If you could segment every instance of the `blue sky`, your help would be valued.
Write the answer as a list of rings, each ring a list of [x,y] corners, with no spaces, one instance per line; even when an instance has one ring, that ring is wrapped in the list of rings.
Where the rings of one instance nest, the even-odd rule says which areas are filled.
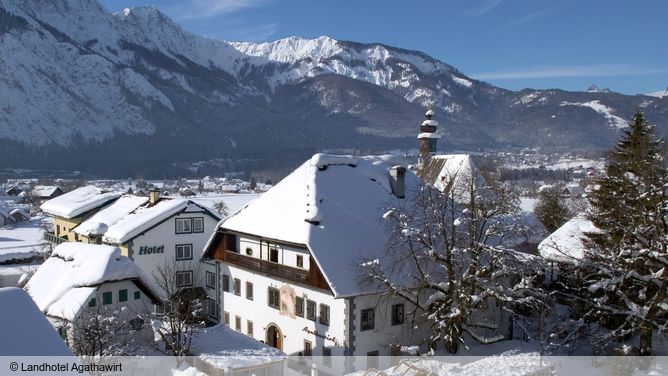
[[[591,84],[627,94],[648,93],[668,87],[668,0],[633,1],[599,0],[492,0],[470,1],[442,0],[407,1],[381,0],[321,0],[102,0],[102,4],[113,12],[140,5],[154,5],[189,31],[202,35],[227,40],[270,41],[294,35],[309,38],[326,35],[336,39],[363,42],[378,42],[397,47],[422,51],[455,67],[467,75],[508,89],[537,88],[560,88],[568,90],[584,90]]]

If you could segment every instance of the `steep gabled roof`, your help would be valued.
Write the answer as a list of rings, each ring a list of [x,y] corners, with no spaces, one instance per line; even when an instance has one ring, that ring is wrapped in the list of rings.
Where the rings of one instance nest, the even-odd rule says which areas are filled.
[[[119,249],[112,246],[67,242],[59,245],[55,248],[50,258],[41,265],[27,283],[26,288],[40,310],[49,315],[68,319],[72,319],[96,292],[98,286],[103,283],[124,280],[131,280],[140,282],[153,300],[159,300],[160,293],[153,283],[133,261],[121,254]]]
[[[41,312],[27,293],[23,289],[9,287],[0,289],[0,331],[3,335],[3,339],[0,343],[0,355],[5,356],[74,356],[66,344]]]
[[[131,213],[125,216],[108,228],[103,237],[104,242],[115,244],[122,244],[130,240],[144,232],[150,228],[159,224],[174,215],[183,212],[206,212],[218,221],[220,217],[205,207],[189,199],[163,199],[153,206],[149,207],[140,207]]]
[[[316,154],[267,192],[234,215],[227,218],[219,226],[224,229],[307,246],[335,296],[349,296],[367,292],[358,282],[360,278],[358,266],[363,260],[383,257],[389,235],[382,220],[387,207],[399,200],[392,193],[389,181],[389,171],[394,163],[392,156],[377,156],[359,157]],[[406,174],[406,192],[408,196],[417,189],[420,180],[409,170]]]
[[[426,166],[421,176],[425,184],[430,185],[445,193],[452,193],[459,203],[468,201],[469,193],[469,186],[471,179],[476,187],[481,187],[485,186],[485,181],[477,168],[472,161],[470,155],[466,154],[445,154],[432,156]]]
[[[552,261],[575,264],[583,258],[586,247],[583,240],[586,233],[590,233],[598,231],[594,224],[583,215],[577,215],[568,221],[542,241],[538,246],[538,250],[541,256],[546,259]]]
[[[41,207],[42,211],[52,215],[67,218],[73,218],[92,210],[100,207],[121,196],[120,192],[107,192],[94,186],[89,185],[81,187],[45,202]]]
[[[96,235],[104,235],[109,228],[139,207],[147,203],[149,199],[146,197],[130,195],[123,195],[120,198],[98,212],[90,218],[78,225],[73,231],[79,234],[87,236]]]

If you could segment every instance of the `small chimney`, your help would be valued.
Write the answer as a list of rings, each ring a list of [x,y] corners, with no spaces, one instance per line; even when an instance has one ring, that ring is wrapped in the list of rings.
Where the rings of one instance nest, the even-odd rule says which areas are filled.
[[[405,193],[406,187],[405,180],[406,168],[402,166],[394,166],[390,168],[389,173],[390,186],[393,194],[398,198],[405,198]]]
[[[154,189],[149,190],[149,206],[151,206],[151,207],[158,203],[160,200],[160,192],[159,190],[154,188]]]

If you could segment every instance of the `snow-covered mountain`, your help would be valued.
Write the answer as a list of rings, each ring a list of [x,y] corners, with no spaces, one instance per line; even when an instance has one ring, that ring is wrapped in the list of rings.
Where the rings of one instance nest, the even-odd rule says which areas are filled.
[[[668,86],[667,88],[663,90],[650,93],[646,94],[646,95],[659,98],[668,97]]]
[[[638,108],[645,110],[652,121],[659,123],[667,118],[665,99],[643,96],[625,96],[615,93],[523,90],[515,93],[470,78],[451,66],[418,52],[377,44],[363,44],[324,37],[309,39],[293,37],[268,43],[228,42],[201,37],[188,32],[153,7],[142,7],[111,14],[94,0],[0,0],[0,147],[9,152],[3,166],[109,169],[131,173],[149,170],[154,173],[171,164],[216,158],[223,160],[245,160],[263,167],[267,163],[292,163],[321,148],[365,149],[414,148],[416,130],[425,108],[434,108],[443,127],[443,148],[472,148],[509,146],[586,147],[610,145],[625,120]]]

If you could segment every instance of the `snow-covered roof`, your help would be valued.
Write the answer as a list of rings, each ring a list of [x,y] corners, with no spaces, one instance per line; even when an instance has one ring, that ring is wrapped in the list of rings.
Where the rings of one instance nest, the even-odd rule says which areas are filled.
[[[56,186],[44,186],[38,185],[33,188],[32,193],[36,196],[42,198],[46,198],[50,197],[59,190],[60,190],[60,187]]]
[[[468,196],[470,179],[473,178],[476,186],[481,187],[486,185],[484,179],[472,161],[470,155],[466,154],[445,154],[432,156],[426,166],[422,174],[422,178],[425,183],[434,187],[443,192],[452,192],[455,196],[455,201],[464,202],[468,200]]]
[[[425,138],[430,138],[439,139],[441,138],[441,134],[433,132],[420,132],[417,137],[418,139]]]
[[[243,334],[235,331],[226,325],[222,324],[206,328],[198,329],[193,335],[191,351],[202,360],[210,364],[219,369],[227,369],[242,368],[282,361],[286,355],[279,350]]]
[[[72,356],[71,352],[63,340],[41,312],[27,293],[23,289],[9,287],[0,289],[0,331],[4,339],[0,342],[0,355],[5,356]]]
[[[93,216],[80,224],[73,230],[78,234],[87,236],[94,235],[104,235],[110,227],[135,210],[149,201],[148,197],[129,195],[124,195],[110,205],[102,209]]]
[[[121,196],[120,192],[106,192],[94,186],[89,185],[81,187],[50,200],[41,205],[41,210],[49,214],[66,218],[74,218],[86,212],[101,206]]]
[[[152,282],[130,258],[121,255],[119,248],[111,246],[71,242],[67,242],[59,245],[55,248],[50,258],[41,265],[27,283],[26,288],[40,310],[48,315],[68,319],[72,319],[96,292],[98,285],[108,282],[130,279],[139,281],[152,293],[154,297],[158,297],[159,291]]]
[[[170,217],[180,212],[193,212],[206,211],[217,219],[220,219],[216,215],[204,207],[191,200],[185,199],[163,199],[153,206],[149,207],[140,207],[135,211],[124,217],[108,228],[103,238],[104,242],[116,244],[122,244],[142,233],[148,228],[158,224]]]
[[[576,263],[584,256],[585,246],[583,240],[585,233],[597,232],[597,229],[592,222],[586,219],[584,215],[578,215],[567,222],[551,234],[538,245],[538,250],[541,256],[547,260],[566,263]]]
[[[365,290],[358,282],[359,278],[357,266],[363,259],[379,258],[384,255],[389,234],[385,230],[382,215],[393,200],[398,200],[392,193],[389,181],[389,169],[397,163],[393,156],[375,156],[359,157],[316,154],[267,192],[234,215],[221,222],[220,228],[307,246],[336,297],[356,295]],[[405,175],[407,197],[417,189],[420,180],[409,170]]]

